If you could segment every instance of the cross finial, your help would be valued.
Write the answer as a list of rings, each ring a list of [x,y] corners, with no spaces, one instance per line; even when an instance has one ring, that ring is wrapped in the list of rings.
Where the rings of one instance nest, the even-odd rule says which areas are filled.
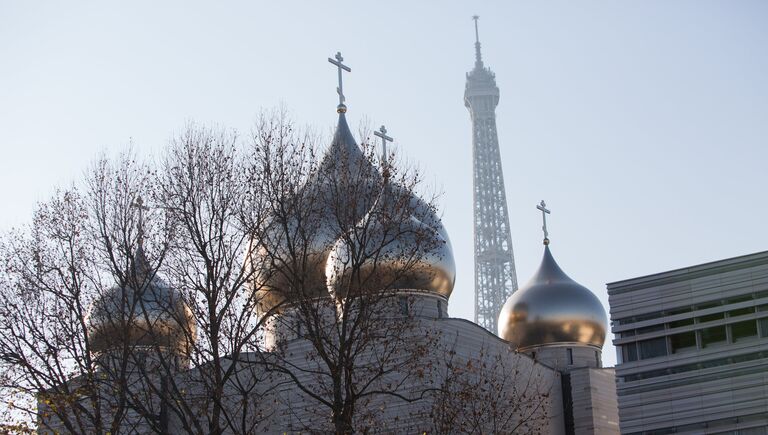
[[[149,207],[145,206],[142,197],[138,196],[134,203],[131,206],[138,209],[138,241],[139,247],[143,247],[144,228],[143,215],[143,211],[149,210]]]
[[[387,161],[388,157],[387,150],[387,142],[393,142],[393,138],[387,135],[387,130],[383,124],[378,131],[374,131],[374,135],[381,138],[382,142],[382,164],[386,173],[387,169],[388,163]]]
[[[328,58],[328,61],[337,67],[338,71],[338,83],[337,92],[339,96],[339,104],[336,110],[340,113],[344,113],[346,110],[346,106],[344,105],[345,99],[343,92],[342,70],[349,72],[351,72],[350,68],[342,63],[344,59],[343,58],[340,52],[337,52],[335,56],[335,60],[332,58]]]
[[[550,212],[546,207],[546,204],[543,199],[538,206],[536,208],[542,212],[543,223],[543,227],[542,227],[544,235],[544,245],[548,245],[549,243],[547,227],[546,222],[546,215],[551,213]]]

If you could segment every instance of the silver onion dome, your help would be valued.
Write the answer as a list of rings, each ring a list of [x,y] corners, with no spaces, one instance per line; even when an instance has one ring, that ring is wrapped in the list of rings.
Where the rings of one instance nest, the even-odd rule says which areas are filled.
[[[539,269],[528,283],[510,296],[505,303],[499,316],[498,329],[500,337],[513,343],[521,350],[532,347],[560,343],[575,343],[594,346],[600,348],[604,344],[607,328],[607,316],[601,303],[593,293],[567,276],[557,264],[550,251],[549,246],[545,246],[544,255]]]
[[[99,353],[124,345],[127,339],[129,346],[161,347],[183,355],[187,353],[189,345],[195,334],[195,322],[191,311],[179,293],[154,274],[140,245],[135,255],[131,274],[135,279],[136,286],[115,286],[107,290],[92,304],[88,318],[89,329],[88,333],[92,350]]]
[[[359,224],[344,237],[339,238],[330,253],[326,267],[328,279],[328,291],[339,301],[351,295],[372,294],[379,292],[404,290],[429,294],[448,299],[452,293],[455,281],[455,266],[452,248],[444,227],[432,208],[417,196],[400,186],[392,185],[385,181],[385,185],[372,208]]]
[[[328,256],[334,243],[344,231],[356,224],[371,207],[380,185],[380,175],[358,146],[351,133],[345,117],[345,111],[340,105],[338,124],[331,144],[317,168],[300,193],[302,199],[297,202],[296,215],[282,216],[273,216],[262,240],[255,241],[253,249],[246,260],[255,271],[255,278],[251,284],[260,313],[277,312],[297,299],[328,298],[325,269]]]

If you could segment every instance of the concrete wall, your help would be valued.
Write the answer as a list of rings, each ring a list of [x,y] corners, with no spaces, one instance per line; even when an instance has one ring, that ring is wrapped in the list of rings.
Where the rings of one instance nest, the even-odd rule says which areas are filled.
[[[617,400],[615,386],[615,374],[612,368],[599,369],[595,368],[578,368],[570,371],[570,380],[573,409],[574,433],[579,434],[596,434],[600,435],[619,434],[619,420]]]

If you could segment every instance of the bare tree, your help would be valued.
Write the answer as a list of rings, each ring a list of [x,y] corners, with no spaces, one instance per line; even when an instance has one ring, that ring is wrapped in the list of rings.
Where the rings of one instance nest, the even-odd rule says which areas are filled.
[[[172,141],[163,161],[157,183],[155,202],[164,210],[173,230],[172,244],[161,268],[178,289],[183,289],[196,323],[197,335],[193,337],[189,357],[193,369],[184,376],[171,376],[170,388],[185,400],[174,400],[181,405],[176,413],[189,432],[218,434],[223,432],[250,433],[259,422],[258,401],[255,387],[262,379],[259,372],[237,363],[243,351],[258,351],[257,342],[260,323],[255,310],[256,297],[243,286],[251,274],[243,259],[252,234],[262,225],[264,219],[260,193],[251,184],[252,171],[234,133],[219,132],[191,125],[182,136]]]
[[[38,421],[40,430],[115,434],[133,430],[167,432],[170,424],[189,433],[250,433],[260,419],[253,390],[262,379],[251,367],[234,364],[244,350],[258,351],[259,321],[256,317],[254,295],[242,286],[251,270],[245,268],[243,259],[253,228],[261,223],[259,200],[247,180],[252,174],[233,134],[192,126],[172,143],[158,170],[140,162],[130,153],[114,161],[101,157],[86,175],[82,188],[70,188],[39,207],[30,229],[9,234],[2,241],[3,272],[0,283],[0,322],[4,333],[0,341],[0,365],[3,397],[13,400],[7,417],[10,423]]]
[[[129,406],[128,353],[125,348],[115,354],[109,381],[99,367],[92,344],[89,338],[88,311],[94,302],[115,284],[128,286],[131,252],[135,248],[136,230],[133,210],[128,205],[133,193],[147,187],[146,169],[133,163],[130,153],[123,156],[119,165],[112,167],[102,158],[94,165],[89,180],[92,188],[84,193],[75,187],[57,192],[51,200],[39,206],[28,231],[15,231],[4,237],[1,247],[3,272],[0,282],[0,367],[5,374],[0,385],[4,395],[17,398],[10,406],[10,417],[23,425],[37,418],[43,429],[72,432],[115,433],[132,423],[126,419]],[[47,427],[48,420],[56,420],[56,427]],[[100,191],[97,186],[110,188]]]
[[[494,348],[483,347],[478,354],[468,357],[457,354],[455,342],[451,349],[442,349],[447,355],[447,359],[434,361],[433,369],[436,379],[436,388],[429,393],[432,401],[429,433],[442,434],[521,433],[532,434],[549,433],[552,383],[555,378],[544,368],[529,358],[510,350],[506,346]]]
[[[323,430],[341,434],[382,430],[388,404],[448,400],[442,393],[470,388],[475,379],[451,366],[443,384],[435,384],[426,365],[441,337],[434,324],[413,314],[417,305],[447,298],[454,279],[443,267],[448,243],[431,198],[421,199],[417,192],[421,184],[419,172],[399,164],[377,161],[375,146],[355,143],[342,115],[332,146],[319,158],[316,138],[295,129],[282,111],[260,117],[250,141],[242,141],[233,133],[191,125],[172,142],[157,166],[140,162],[130,153],[117,160],[99,159],[88,173],[82,187],[67,189],[39,207],[31,228],[4,236],[0,250],[4,268],[0,281],[0,383],[4,399],[17,395],[9,420],[37,420],[40,430],[116,434],[123,432],[250,433],[276,428],[270,422],[292,430]],[[478,427],[507,428],[504,418],[476,409]],[[436,421],[451,421],[450,407]]]
[[[420,200],[414,191],[420,182],[418,172],[389,165],[380,172],[376,167],[375,148],[365,143],[358,149],[342,115],[332,144],[322,159],[299,143],[272,141],[281,127],[272,124],[256,137],[257,158],[260,163],[261,184],[267,191],[270,220],[260,244],[254,244],[251,259],[258,272],[253,287],[262,296],[260,308],[278,335],[273,351],[265,354],[262,362],[269,371],[280,374],[285,383],[283,400],[294,430],[328,430],[341,434],[368,430],[376,419],[377,409],[369,405],[382,398],[407,402],[417,400],[421,395],[412,388],[419,363],[429,347],[428,340],[411,340],[419,327],[401,307],[402,294],[397,290],[419,290],[419,278],[432,273],[423,261],[441,248],[437,235],[439,222],[431,203]]]

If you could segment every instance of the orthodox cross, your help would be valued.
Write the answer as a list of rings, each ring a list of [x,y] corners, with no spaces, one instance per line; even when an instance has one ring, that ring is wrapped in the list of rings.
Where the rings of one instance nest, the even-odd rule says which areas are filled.
[[[544,201],[543,199],[540,203],[536,208],[542,212],[543,224],[544,239],[546,245],[548,242],[548,235],[546,223],[546,214],[550,214],[550,210],[547,209]]]
[[[382,164],[385,168],[387,165],[387,142],[393,142],[393,138],[387,135],[387,130],[383,124],[378,131],[374,131],[374,135],[381,138],[382,142]]]
[[[335,60],[331,58],[328,58],[328,61],[337,67],[338,71],[338,83],[337,92],[339,96],[339,105],[341,106],[344,104],[345,98],[343,94],[342,73],[342,70],[349,72],[351,72],[351,69],[342,63],[344,59],[339,51],[335,56]]]
[[[138,209],[138,240],[139,246],[143,245],[144,228],[143,217],[143,212],[149,210],[149,207],[145,206],[142,197],[138,196],[136,200],[131,206]]]

